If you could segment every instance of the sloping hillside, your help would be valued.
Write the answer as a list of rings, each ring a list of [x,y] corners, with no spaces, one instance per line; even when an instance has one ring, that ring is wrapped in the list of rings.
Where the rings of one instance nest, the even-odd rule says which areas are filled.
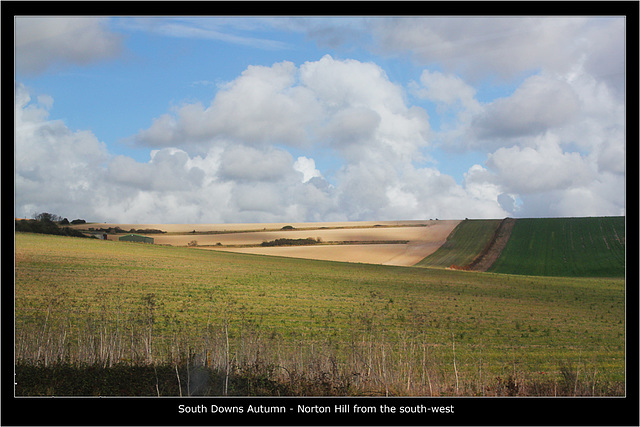
[[[517,219],[510,238],[501,255],[488,271],[502,273],[548,276],[599,277],[625,277],[625,217],[588,217],[586,218],[551,218]]]
[[[625,277],[625,217],[587,217],[583,218],[557,218],[466,220],[361,222],[334,223],[165,225],[151,224],[119,224],[120,229],[159,229],[167,233],[152,235],[158,245],[191,246],[203,249],[240,252],[267,255],[337,261],[405,266],[453,268],[468,270],[528,275],[582,277]],[[260,243],[283,238],[294,239],[315,239],[317,244],[309,246],[288,246],[264,247]],[[88,224],[77,228],[86,230],[97,225]],[[111,234],[108,239],[118,239],[118,234]],[[104,227],[110,224],[99,224]]]
[[[448,237],[445,243],[435,252],[415,265],[419,267],[449,267],[453,265],[460,266],[465,266],[472,262],[482,251],[491,240],[502,220],[467,220],[460,222]]]

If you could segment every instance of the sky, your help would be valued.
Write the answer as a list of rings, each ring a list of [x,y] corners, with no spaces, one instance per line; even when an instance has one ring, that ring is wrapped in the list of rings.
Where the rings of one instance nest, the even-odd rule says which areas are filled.
[[[608,16],[346,17],[265,16],[45,17],[15,17],[15,217],[30,218],[40,212],[98,222],[135,223],[211,223],[292,222],[625,215],[625,17]]]

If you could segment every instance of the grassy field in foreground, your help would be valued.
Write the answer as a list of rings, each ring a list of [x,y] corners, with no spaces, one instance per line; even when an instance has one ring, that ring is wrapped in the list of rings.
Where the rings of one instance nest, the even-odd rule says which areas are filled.
[[[599,277],[625,277],[625,217],[588,217],[586,218],[550,218],[518,219],[508,242],[501,255],[489,270],[498,273],[522,274],[546,276]]]
[[[625,393],[625,279],[563,278],[535,277],[319,261],[238,254],[161,246],[17,233],[15,237],[15,361],[20,366],[70,366],[82,371],[87,365],[105,368],[157,366],[159,372],[179,371],[173,392],[161,387],[152,391],[185,395],[197,369],[208,369],[210,374],[199,376],[206,386],[220,394],[230,394],[231,381],[241,373],[258,369],[278,384],[293,384],[298,379],[328,385],[331,393],[354,395],[451,395],[556,394],[619,395]],[[38,393],[56,394],[53,387]],[[126,387],[117,393],[136,393]]]
[[[416,266],[421,267],[450,267],[451,265],[464,266],[468,264],[483,250],[485,246],[492,238],[501,221],[499,220],[466,220],[461,222],[457,226],[448,237],[445,243],[434,253],[419,262]]]

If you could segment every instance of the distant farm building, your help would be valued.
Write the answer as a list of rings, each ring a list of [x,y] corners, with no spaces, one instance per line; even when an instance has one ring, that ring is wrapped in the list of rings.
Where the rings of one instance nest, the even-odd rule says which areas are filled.
[[[124,236],[121,236],[118,240],[123,241],[136,242],[149,243],[153,244],[154,243],[154,239],[150,237],[145,236],[136,234],[128,234]]]

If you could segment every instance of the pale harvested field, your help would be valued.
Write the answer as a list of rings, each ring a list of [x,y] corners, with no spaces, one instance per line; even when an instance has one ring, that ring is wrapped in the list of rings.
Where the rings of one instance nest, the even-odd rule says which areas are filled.
[[[401,256],[407,250],[408,244],[365,244],[363,245],[332,245],[310,246],[292,246],[272,247],[264,248],[260,247],[246,248],[224,248],[220,249],[212,248],[205,248],[207,249],[264,255],[311,259],[360,263],[381,264],[388,264],[392,260]],[[391,264],[394,265],[404,265],[402,264]]]
[[[404,266],[412,266],[439,248],[441,244],[432,244],[372,244],[350,245],[294,246],[273,247],[233,248],[204,248],[206,249],[265,255],[333,261]]]
[[[361,228],[349,229],[322,229],[279,231],[248,232],[223,234],[199,235],[188,234],[184,235],[153,235],[156,244],[166,244],[178,246],[186,246],[191,240],[196,240],[200,246],[205,245],[215,245],[219,243],[223,245],[258,245],[264,242],[284,238],[292,239],[319,238],[324,242],[403,240],[409,241],[420,240],[430,240],[432,234],[442,227],[431,225],[419,227]]]
[[[156,244],[179,246],[186,246],[195,239],[199,247],[206,249],[289,257],[348,262],[409,266],[413,265],[437,250],[460,221],[456,220],[427,220],[425,221],[380,221],[313,223],[271,223],[249,224],[115,224],[99,223],[78,225],[74,227],[79,229],[119,227],[124,230],[137,229],[156,229],[164,231],[169,234],[148,234]],[[283,238],[293,239],[318,238],[324,243],[335,242],[380,242],[368,244],[262,247],[224,247],[228,245],[255,245]],[[288,224],[296,229],[286,231],[280,229]],[[387,244],[389,241],[407,241],[408,243]],[[110,235],[109,240],[117,240],[120,235]],[[216,231],[220,234],[196,234]]]
[[[409,240],[407,244],[368,244],[266,247],[236,248],[220,248],[212,247],[207,249],[266,255],[313,259],[345,262],[366,263],[405,266],[410,266],[415,264],[438,249],[445,242],[447,237],[460,221],[433,221],[428,226],[387,228],[328,230],[313,230],[324,234],[319,235],[325,242],[331,241],[330,237],[338,241],[350,240],[355,241]],[[293,232],[287,232],[286,235],[293,238],[317,237],[307,235],[299,237],[291,237]]]

